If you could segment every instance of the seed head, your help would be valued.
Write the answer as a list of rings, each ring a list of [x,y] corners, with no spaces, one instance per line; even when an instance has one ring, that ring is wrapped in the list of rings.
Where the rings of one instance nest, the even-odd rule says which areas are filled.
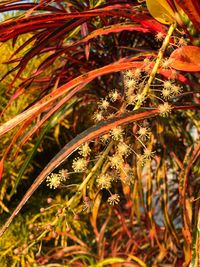
[[[168,58],[162,60],[162,65],[161,63],[162,67],[162,68],[167,69],[169,68],[172,63],[173,63],[174,59]]]
[[[52,188],[55,189],[58,187],[59,187],[59,186],[61,182],[61,176],[60,174],[52,173],[48,176],[47,176],[46,180],[47,182],[47,186],[49,186],[52,190]]]
[[[172,81],[168,80],[163,82],[163,87],[166,89],[171,89],[171,88],[173,85]]]
[[[123,158],[117,153],[115,154],[111,157],[109,157],[110,162],[111,164],[111,168],[118,169],[123,165]]]
[[[162,95],[164,99],[169,99],[171,95],[171,91],[169,89],[163,88],[162,91]]]
[[[87,166],[87,160],[84,158],[77,158],[73,160],[72,167],[75,172],[84,172],[86,170]]]
[[[155,37],[156,41],[162,41],[164,38],[165,37],[163,33],[162,32],[158,32]]]
[[[172,85],[171,87],[171,91],[174,96],[175,96],[179,95],[182,91],[182,90],[181,86],[176,85]]]
[[[79,154],[84,157],[86,157],[90,155],[91,150],[88,143],[86,143],[82,145],[79,149]]]
[[[67,169],[61,169],[60,171],[59,169],[59,174],[61,178],[59,179],[62,181],[67,181],[65,180],[69,179],[69,173]]]
[[[104,119],[103,114],[102,116],[102,112],[98,111],[94,113],[93,118],[95,121],[96,122],[98,122]]]
[[[172,106],[167,102],[163,103],[165,104],[160,104],[158,107],[159,112],[161,116],[166,117],[164,116],[168,116],[168,115],[171,111],[172,110]]]
[[[118,100],[119,98],[120,100],[120,95],[118,91],[116,90],[114,90],[110,92],[109,95],[111,102],[114,102]]]
[[[132,79],[133,77],[133,70],[128,70],[124,72],[124,76],[127,78]]]
[[[119,154],[120,155],[125,157],[129,156],[131,151],[130,150],[129,146],[123,142],[119,142],[118,147],[117,145],[117,150]]]
[[[137,81],[133,78],[131,79],[127,79],[125,80],[125,84],[126,88],[130,89],[129,88],[135,89],[137,85]]]
[[[102,100],[98,103],[99,108],[102,110],[107,110],[110,104],[109,104],[108,100],[104,99],[100,99]]]
[[[148,138],[150,134],[150,129],[147,127],[142,127],[142,125],[138,131],[139,137],[143,137]]]
[[[112,177],[108,174],[102,174],[98,177],[97,182],[97,186],[101,188],[102,189],[109,189],[111,186],[111,181]]]
[[[122,139],[123,135],[123,130],[121,126],[119,126],[114,128],[110,131],[110,132],[113,140],[118,141]]]
[[[152,158],[153,157],[154,157],[155,152],[152,152],[150,149],[146,148],[145,147],[144,154],[145,155],[143,155],[146,160],[148,160]]]
[[[109,200],[107,200],[110,205],[114,205],[119,203],[120,201],[120,196],[117,194],[113,194],[107,199]]]

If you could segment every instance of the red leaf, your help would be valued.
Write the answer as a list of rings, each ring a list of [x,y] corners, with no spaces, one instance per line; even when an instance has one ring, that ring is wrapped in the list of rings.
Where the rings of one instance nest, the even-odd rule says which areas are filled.
[[[84,22],[81,26],[81,33],[83,37],[87,36],[88,34],[88,27],[86,22]],[[85,46],[85,52],[86,58],[88,61],[89,57],[90,47],[90,43],[86,43]]]
[[[14,118],[0,126],[0,136],[3,136],[2,135],[16,126],[32,117],[35,118],[35,115],[40,113],[47,109],[49,105],[62,96],[66,93],[68,93],[69,98],[73,96],[78,91],[72,91],[73,88],[80,85],[82,83],[88,83],[92,80],[99,76],[128,69],[131,68],[136,68],[141,67],[143,63],[141,62],[132,62],[130,61],[135,59],[137,58],[134,58],[130,59],[122,59],[112,64],[110,64],[101,68],[93,70],[74,79],[70,81],[44,97],[33,106],[29,108],[20,114],[15,116]]]
[[[200,47],[194,46],[185,46],[175,50],[171,55],[170,58],[171,59],[173,60],[171,64],[169,65],[173,68],[177,70],[193,72],[197,72],[200,71]]]
[[[0,181],[1,181],[3,173],[3,168],[4,158],[2,158],[0,162]]]
[[[189,0],[176,0],[176,1],[179,5],[182,8],[194,25],[195,28],[199,31],[200,31],[200,5],[199,1],[195,0],[187,1]]]
[[[0,118],[2,116],[5,111],[11,104],[12,102],[13,104],[13,101],[19,97],[19,96],[23,94],[25,90],[23,89],[25,88],[19,88],[10,99],[5,107],[0,114]]]

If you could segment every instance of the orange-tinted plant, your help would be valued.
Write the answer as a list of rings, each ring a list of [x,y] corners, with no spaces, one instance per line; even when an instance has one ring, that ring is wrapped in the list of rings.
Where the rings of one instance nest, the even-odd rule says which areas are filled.
[[[2,179],[10,179],[3,176],[3,168],[9,152],[17,155],[26,143],[37,134],[34,153],[50,127],[61,125],[64,117],[69,122],[68,141],[58,153],[54,155],[35,180],[7,221],[2,225],[1,236],[41,183],[46,179],[48,186],[53,189],[63,188],[67,197],[58,200],[47,208],[41,208],[40,213],[29,219],[29,227],[32,231],[25,245],[15,247],[16,264],[21,264],[24,259],[24,266],[30,266],[34,263],[43,266],[53,263],[62,266],[149,266],[198,266],[200,260],[199,247],[199,171],[198,167],[200,150],[199,135],[199,86],[198,82],[200,66],[198,41],[199,33],[199,10],[196,2],[166,0],[160,1],[126,1],[59,0],[55,1],[25,1],[21,3],[17,1],[3,1],[0,5],[0,11],[21,10],[20,14],[15,18],[0,23],[0,41],[5,42],[12,39],[14,45],[19,35],[31,33],[31,37],[17,49],[9,61],[16,64],[7,74],[14,73],[14,77],[9,86],[8,91],[19,81],[31,60],[39,55],[46,55],[40,65],[26,78],[18,86],[24,90],[32,90],[33,86],[42,85],[40,90],[34,90],[35,100],[21,112],[0,126],[0,136],[12,135],[3,155],[0,164]],[[20,170],[23,173],[35,155],[31,151],[29,156]],[[16,57],[18,53],[31,45],[20,58]],[[44,73],[53,63],[55,67],[53,72]],[[13,195],[19,183],[18,179],[13,190]],[[6,108],[0,113],[3,119]],[[14,143],[19,147],[13,152]],[[34,252],[34,248],[40,252],[39,256]]]

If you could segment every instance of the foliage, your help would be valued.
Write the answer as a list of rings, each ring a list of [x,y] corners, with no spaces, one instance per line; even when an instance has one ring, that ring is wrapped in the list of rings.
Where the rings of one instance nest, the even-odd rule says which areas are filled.
[[[22,176],[39,154],[39,147],[43,150],[43,157],[36,160],[40,167],[44,167],[9,218],[2,226],[1,250],[0,255],[3,265],[10,266],[162,266],[169,264],[173,266],[198,266],[200,260],[199,247],[199,174],[200,154],[199,131],[200,127],[199,112],[199,38],[199,8],[195,1],[145,1],[94,1],[65,0],[45,1],[11,1],[1,1],[0,12],[19,10],[17,16],[0,23],[1,34],[0,41],[4,43],[12,40],[14,45],[19,37],[25,34],[26,40],[18,46],[8,63],[13,65],[2,79],[13,75],[9,85],[10,101],[5,102],[2,111],[2,124],[0,128],[0,136],[6,140],[3,144],[4,149],[0,167],[3,175],[3,166],[12,166],[7,152],[20,158],[21,148],[33,143],[33,148],[20,168],[18,176],[15,180],[11,196],[18,190]],[[12,222],[15,217],[40,185],[45,179],[50,189],[44,188],[45,193],[39,192],[30,206],[31,212],[26,212]],[[24,109],[15,111],[12,118],[5,117],[20,92],[21,99],[30,95]],[[62,147],[58,153],[51,148],[52,159],[48,153],[48,139],[53,145],[56,141]],[[1,183],[1,188],[11,180],[4,173]],[[39,65],[30,68],[30,63],[40,56]],[[41,197],[43,206],[39,207]],[[3,234],[12,221],[10,228]],[[48,197],[49,191],[54,196]],[[28,75],[23,74],[28,69]]]

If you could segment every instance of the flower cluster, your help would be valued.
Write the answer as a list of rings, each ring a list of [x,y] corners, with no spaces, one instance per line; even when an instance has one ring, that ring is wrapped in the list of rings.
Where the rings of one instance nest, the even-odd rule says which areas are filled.
[[[166,117],[167,116],[168,116],[172,109],[172,106],[167,102],[164,103],[159,105],[158,108],[160,116]]]
[[[73,160],[72,167],[75,173],[76,172],[84,172],[86,170],[88,162],[85,158],[76,158]]]
[[[46,178],[47,184],[51,189],[53,189],[51,188],[55,189],[60,186],[61,181],[61,177],[60,174],[52,173]]]
[[[122,127],[120,126],[113,128],[110,132],[111,135],[113,140],[118,141],[122,140],[124,132]]]
[[[111,196],[107,199],[109,200],[107,200],[110,205],[114,205],[119,203],[120,201],[120,196],[117,194],[111,194]]]
[[[98,178],[97,179],[97,186],[102,189],[109,189],[111,186],[112,177],[107,173],[105,174],[100,174]]]
[[[79,154],[85,158],[89,156],[91,151],[91,150],[88,143],[84,143],[79,149]]]
[[[52,173],[48,176],[47,177],[46,179],[47,185],[48,186],[52,189],[52,188],[54,189],[58,188],[61,184],[61,182],[66,181],[68,178],[69,180],[69,173],[67,169],[62,169],[58,172],[60,173]]]

